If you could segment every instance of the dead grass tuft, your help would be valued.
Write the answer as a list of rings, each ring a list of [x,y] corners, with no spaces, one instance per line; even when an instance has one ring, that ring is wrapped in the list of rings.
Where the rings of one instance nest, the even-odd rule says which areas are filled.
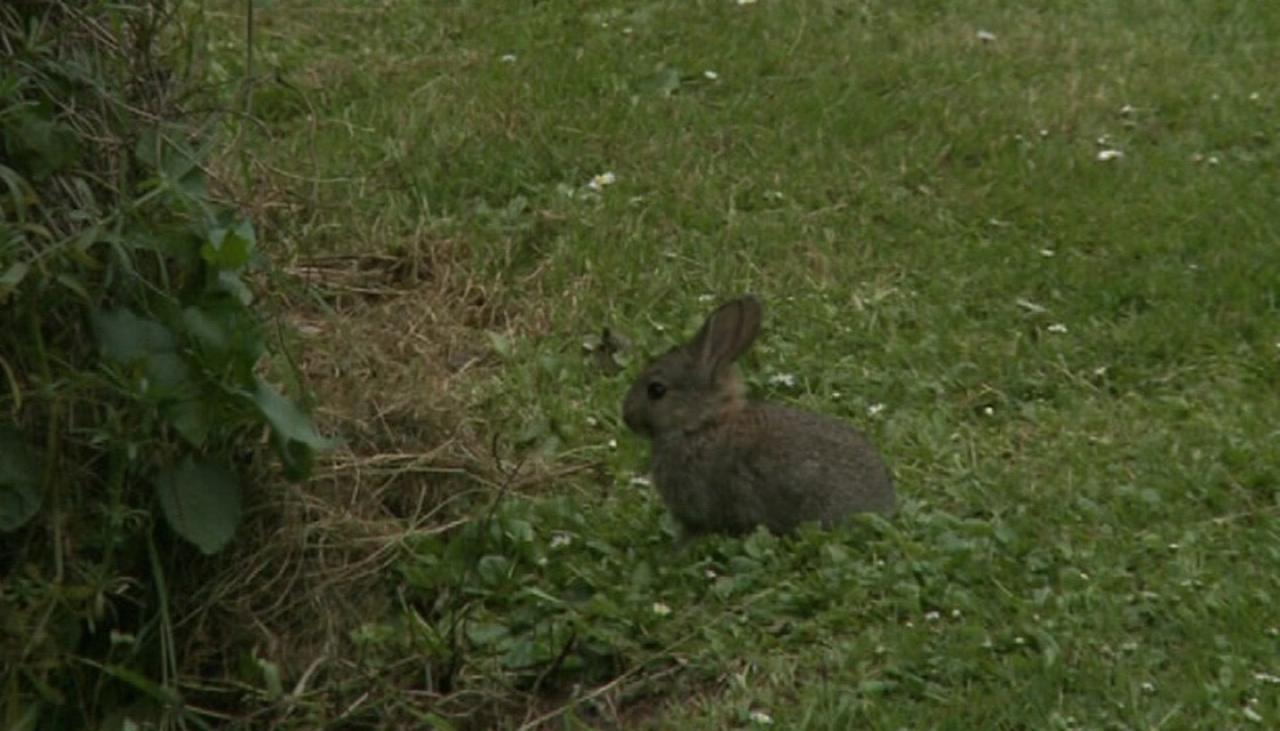
[[[432,244],[430,262],[388,255],[318,257],[297,262],[286,274],[307,286],[284,307],[287,329],[297,334],[289,349],[302,380],[317,398],[316,420],[324,431],[342,440],[339,448],[321,457],[312,478],[301,485],[266,478],[250,501],[253,506],[233,553],[214,579],[194,588],[179,616],[187,646],[183,654],[192,676],[242,678],[245,647],[279,666],[287,689],[306,699],[308,687],[344,688],[359,674],[351,633],[363,623],[383,617],[395,598],[386,572],[414,538],[445,532],[467,521],[477,500],[491,500],[500,485],[519,490],[504,474],[498,445],[485,439],[489,430],[472,404],[494,364],[483,329],[500,321],[485,290],[466,277],[452,256],[448,241]],[[252,689],[227,686],[210,693],[218,698]]]

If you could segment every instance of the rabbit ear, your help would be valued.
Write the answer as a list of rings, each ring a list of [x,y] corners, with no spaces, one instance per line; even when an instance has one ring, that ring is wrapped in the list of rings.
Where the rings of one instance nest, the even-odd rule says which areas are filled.
[[[759,300],[751,295],[746,295],[723,305],[712,313],[687,347],[690,354],[694,357],[699,373],[710,383],[718,381],[730,365],[748,349],[760,331],[763,309]]]

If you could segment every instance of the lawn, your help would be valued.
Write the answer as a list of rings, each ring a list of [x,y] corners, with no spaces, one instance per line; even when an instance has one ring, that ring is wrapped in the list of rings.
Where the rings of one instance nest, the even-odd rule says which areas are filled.
[[[325,420],[346,439],[345,465],[422,458],[394,474],[406,528],[375,583],[373,611],[334,623],[358,654],[322,664],[287,722],[352,727],[420,723],[439,727],[917,729],[1220,729],[1280,727],[1280,45],[1280,5],[1273,2],[850,2],[830,1],[318,3],[282,0],[256,10],[256,118],[241,134],[263,246],[292,276],[282,307],[302,327],[298,345]],[[840,416],[867,433],[888,459],[901,497],[897,515],[784,538],[764,534],[681,543],[644,473],[645,445],[621,425],[620,400],[643,360],[691,333],[715,304],[749,290],[766,302],[764,333],[742,367],[753,394]],[[242,74],[241,3],[214,3],[214,73]],[[336,259],[377,263],[386,280],[332,293]],[[328,483],[355,480],[359,470],[331,468]]]

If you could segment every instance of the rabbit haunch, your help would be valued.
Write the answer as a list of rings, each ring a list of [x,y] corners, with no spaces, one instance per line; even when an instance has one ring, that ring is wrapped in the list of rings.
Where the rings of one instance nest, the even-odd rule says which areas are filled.
[[[624,402],[624,420],[631,430],[650,439],[652,474],[657,488],[677,521],[691,534],[710,532],[740,533],[762,524],[774,532],[787,532],[808,521],[827,526],[855,512],[892,512],[896,500],[890,475],[878,453],[862,435],[835,418],[774,404],[748,401],[734,364],[759,334],[763,311],[759,300],[749,295],[728,302],[712,313],[692,340],[665,353],[650,364],[630,388]]]

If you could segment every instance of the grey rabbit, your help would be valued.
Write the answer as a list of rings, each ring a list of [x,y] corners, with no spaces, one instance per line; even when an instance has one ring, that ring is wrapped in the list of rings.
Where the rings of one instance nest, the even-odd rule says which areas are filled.
[[[760,332],[763,310],[760,300],[747,294],[714,310],[693,339],[656,358],[630,387],[623,405],[624,421],[631,430],[651,440],[651,469],[658,492],[688,537],[711,532],[738,534],[762,525],[776,533],[786,533],[809,521],[827,527],[854,512],[892,513],[895,505],[895,490],[883,460],[866,438],[836,418],[775,404],[748,401],[734,362],[748,349]]]

